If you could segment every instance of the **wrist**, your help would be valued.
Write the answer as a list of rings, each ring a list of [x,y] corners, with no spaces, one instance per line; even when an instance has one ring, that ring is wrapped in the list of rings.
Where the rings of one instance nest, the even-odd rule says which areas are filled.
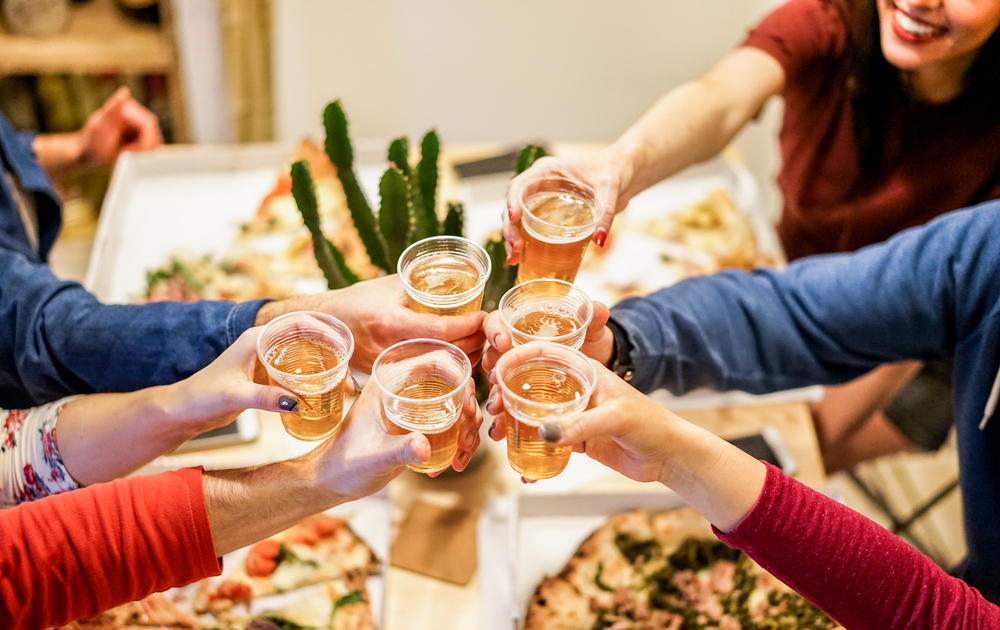
[[[330,456],[328,452],[333,446],[334,440],[327,440],[318,447],[298,460],[292,460],[298,462],[302,469],[301,473],[317,496],[318,500],[325,505],[324,510],[350,501],[354,499],[342,491],[340,482],[344,477],[344,472],[337,467],[337,458]]]
[[[635,174],[642,155],[642,145],[626,137],[622,137],[604,150],[611,168],[612,173],[616,173],[619,184],[618,197],[618,209],[623,208],[627,203],[638,191],[633,190],[633,184],[635,180]]]

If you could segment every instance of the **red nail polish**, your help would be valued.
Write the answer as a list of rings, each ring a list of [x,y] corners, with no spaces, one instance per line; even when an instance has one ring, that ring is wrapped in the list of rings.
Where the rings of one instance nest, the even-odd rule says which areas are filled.
[[[603,247],[607,236],[607,232],[602,228],[597,231],[594,239],[597,245]]]
[[[511,209],[508,209],[508,214],[509,220],[513,221],[513,213]]]

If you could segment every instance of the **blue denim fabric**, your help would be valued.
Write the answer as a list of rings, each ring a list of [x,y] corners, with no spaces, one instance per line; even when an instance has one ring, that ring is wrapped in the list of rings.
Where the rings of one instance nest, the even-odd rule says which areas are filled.
[[[644,392],[661,387],[680,394],[698,387],[764,393],[806,385],[843,383],[885,362],[907,360],[952,360],[956,419],[968,555],[958,574],[993,602],[1000,603],[1000,423],[995,417],[982,432],[978,428],[1000,360],[1000,202],[989,202],[973,208],[948,214],[922,227],[907,230],[887,242],[852,253],[812,257],[792,264],[787,271],[726,272],[683,282],[644,298],[626,300],[612,309],[612,318],[629,333],[636,370],[632,384]]]
[[[39,213],[39,252],[32,248],[5,178],[0,177],[0,372],[0,408],[29,407],[72,394],[108,391],[126,391],[178,381],[208,364],[252,325],[263,300],[237,304],[225,302],[163,303],[144,305],[104,305],[77,283],[58,280],[45,262],[60,228],[61,210],[57,196],[31,150],[32,135],[17,133],[0,114],[0,149],[5,167],[17,177],[26,192],[33,195]]]

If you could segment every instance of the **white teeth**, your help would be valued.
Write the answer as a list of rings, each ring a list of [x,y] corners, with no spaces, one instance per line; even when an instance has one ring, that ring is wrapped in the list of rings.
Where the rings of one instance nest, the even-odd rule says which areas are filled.
[[[937,30],[935,27],[916,22],[903,12],[897,9],[896,12],[896,19],[898,24],[906,32],[916,36],[924,37],[934,35]]]

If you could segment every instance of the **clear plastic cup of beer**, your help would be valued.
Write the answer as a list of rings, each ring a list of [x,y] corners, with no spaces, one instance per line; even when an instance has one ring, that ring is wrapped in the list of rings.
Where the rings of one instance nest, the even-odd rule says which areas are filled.
[[[573,283],[600,216],[600,206],[591,187],[579,181],[561,177],[543,177],[527,182],[518,193],[522,212],[521,223],[521,233],[523,244],[517,278],[518,283],[540,278],[551,278]]]
[[[512,469],[525,478],[535,480],[551,478],[563,471],[568,463],[572,450],[572,446],[553,446],[541,438],[540,427],[546,421],[585,410],[596,382],[597,372],[588,358],[577,350],[551,342],[535,341],[512,349],[501,357],[495,368],[503,399],[506,416],[508,462]]]
[[[258,338],[257,347],[258,357],[265,367],[271,383],[286,388],[295,394],[299,400],[298,411],[281,414],[282,422],[287,433],[296,438],[309,441],[321,440],[334,434],[342,424],[346,375],[354,348],[353,336],[347,326],[334,317],[319,312],[299,311],[279,316],[265,325]]]
[[[402,280],[409,299],[409,307],[416,312],[447,316],[466,314],[480,309],[485,284],[491,273],[491,261],[484,248],[462,237],[440,236],[423,239],[413,244],[402,253],[397,264],[397,271]]]
[[[431,446],[431,456],[424,464],[408,466],[414,472],[433,473],[445,470],[450,466],[457,452],[461,416],[466,386],[471,376],[471,364],[465,353],[451,343],[430,339],[414,339],[401,342],[389,347],[378,356],[372,367],[372,378],[379,387],[387,428],[391,434],[397,435],[418,432],[426,436]]]
[[[583,344],[587,329],[593,317],[593,305],[586,293],[571,283],[549,279],[536,279],[517,285],[507,291],[501,299],[498,307],[502,321],[511,336],[513,346],[519,346],[534,341],[542,340],[565,345],[578,350]]]

